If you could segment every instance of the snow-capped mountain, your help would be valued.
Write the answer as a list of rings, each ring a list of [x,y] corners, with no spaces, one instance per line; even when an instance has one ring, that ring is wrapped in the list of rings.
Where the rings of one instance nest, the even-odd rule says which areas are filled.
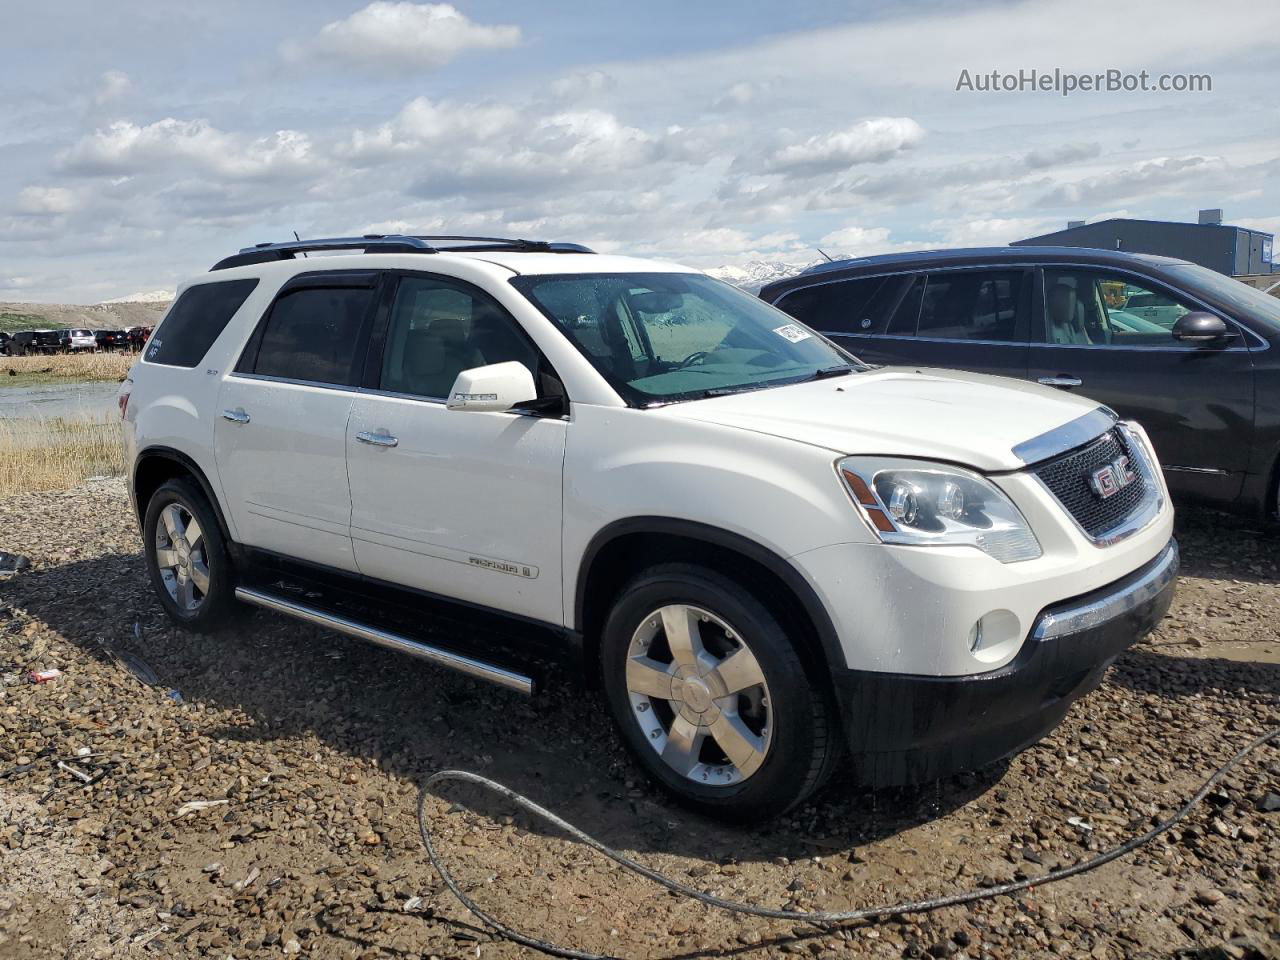
[[[755,293],[764,285],[773,281],[792,276],[821,261],[797,262],[762,260],[758,259],[738,264],[730,264],[705,270],[708,275],[720,279],[749,292]]]
[[[145,292],[139,292],[120,297],[101,301],[105,304],[130,303],[159,303],[171,301],[174,296],[173,291],[163,290],[154,290]]]

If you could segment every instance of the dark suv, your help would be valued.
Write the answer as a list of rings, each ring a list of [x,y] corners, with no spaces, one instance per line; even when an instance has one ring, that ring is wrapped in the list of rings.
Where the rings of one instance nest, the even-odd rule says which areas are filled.
[[[1169,258],[1081,248],[1006,247],[928,251],[868,257],[824,264],[762,288],[760,296],[872,363],[950,368],[1026,379],[1087,395],[1147,427],[1174,493],[1249,512],[1276,513],[1280,443],[1280,300],[1204,267]]]
[[[8,346],[11,354],[15,356],[22,356],[32,354],[50,354],[60,352],[61,348],[61,337],[59,331],[49,330],[28,330],[15,332]]]

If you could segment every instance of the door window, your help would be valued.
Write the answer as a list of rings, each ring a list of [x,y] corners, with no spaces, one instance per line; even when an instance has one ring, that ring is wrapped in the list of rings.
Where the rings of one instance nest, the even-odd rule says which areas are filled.
[[[1045,269],[1044,276],[1046,338],[1049,343],[1080,346],[1103,345],[1158,348],[1195,349],[1194,345],[1183,343],[1172,337],[1172,328],[1179,318],[1197,308],[1165,292],[1136,282],[1130,276],[1089,270]]]
[[[1020,343],[1028,340],[1031,275],[1028,271],[966,271],[935,273],[928,276],[920,309],[917,336],[930,338]]]
[[[357,347],[363,323],[373,303],[375,292],[373,287],[304,287],[286,291],[274,302],[266,319],[251,372],[263,376],[328,384],[353,385],[357,383],[357,371],[360,366]]]
[[[399,284],[392,309],[381,371],[380,390],[436,399],[446,398],[460,371],[510,361],[522,362],[533,374],[539,373],[539,354],[515,320],[491,298],[466,284],[430,277],[404,277]]]
[[[911,276],[898,275],[886,277],[862,277],[825,283],[796,290],[784,296],[776,305],[812,328],[831,334],[883,334],[887,332],[888,320],[903,297],[904,290],[911,281]],[[914,329],[914,317],[910,326]]]

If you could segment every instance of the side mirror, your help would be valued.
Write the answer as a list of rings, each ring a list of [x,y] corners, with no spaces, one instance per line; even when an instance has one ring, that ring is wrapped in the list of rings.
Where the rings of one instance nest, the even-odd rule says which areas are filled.
[[[1175,323],[1171,331],[1172,338],[1189,343],[1208,343],[1228,337],[1230,332],[1226,324],[1220,317],[1206,311],[1194,311],[1183,315]]]
[[[517,405],[526,403],[538,397],[532,374],[525,365],[516,360],[463,370],[459,373],[450,391],[446,406],[450,410],[490,412],[505,412]]]

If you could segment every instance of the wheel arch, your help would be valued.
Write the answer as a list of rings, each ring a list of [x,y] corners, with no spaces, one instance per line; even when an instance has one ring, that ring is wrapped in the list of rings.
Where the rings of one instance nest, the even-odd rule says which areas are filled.
[[[574,596],[573,625],[583,644],[584,670],[590,678],[598,671],[598,649],[601,629],[612,599],[625,582],[646,566],[668,560],[691,560],[717,566],[723,573],[725,560],[734,562],[728,574],[753,586],[769,590],[769,596],[760,598],[775,610],[796,615],[807,629],[797,648],[808,665],[819,669],[827,689],[837,692],[838,685],[831,683],[832,673],[845,667],[845,656],[831,618],[812,586],[792,564],[767,547],[743,535],[695,521],[658,516],[641,516],[614,521],[597,532],[588,543],[578,570]]]
[[[140,451],[135,460],[131,475],[131,490],[136,514],[140,527],[145,520],[147,503],[156,490],[168,480],[180,477],[190,477],[196,481],[214,511],[224,542],[232,545],[233,539],[218,499],[206,475],[194,459],[178,450],[165,446],[152,446]]]

